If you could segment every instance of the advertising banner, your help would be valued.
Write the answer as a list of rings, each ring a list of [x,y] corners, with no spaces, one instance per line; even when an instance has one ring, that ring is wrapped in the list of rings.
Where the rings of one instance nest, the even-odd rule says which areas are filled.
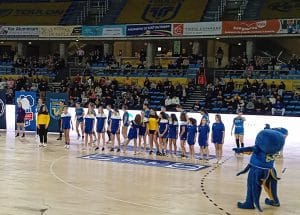
[[[0,129],[6,129],[6,90],[0,90]]]
[[[222,22],[222,34],[230,35],[245,34],[243,35],[252,34],[277,34],[280,30],[281,26],[280,21],[276,19],[277,20],[272,20],[252,21],[226,21]]]
[[[39,29],[39,37],[74,37],[79,36],[81,35],[82,27],[80,26],[40,26]]]
[[[0,37],[37,37],[39,33],[38,28],[37,26],[0,26]]]
[[[137,24],[135,25],[127,25],[126,28],[126,35],[129,36],[135,36],[156,37],[154,36],[161,37],[167,37],[172,36],[172,25],[170,24]]]
[[[15,94],[15,99],[16,111],[18,106],[18,102],[22,102],[22,107],[25,111],[26,115],[25,116],[25,129],[28,131],[36,131],[36,120],[35,116],[36,106],[36,92],[24,91],[16,91]]]
[[[280,20],[281,26],[281,28],[280,33],[285,34],[300,34],[300,19],[282,19]]]
[[[83,26],[82,29],[82,36],[101,37],[125,37],[126,35],[125,33],[126,29],[126,25],[106,25],[102,26]]]
[[[222,22],[200,22],[196,23],[191,23],[177,24],[173,24],[173,36],[182,36],[207,35],[220,35],[222,32]]]
[[[66,104],[68,101],[68,97],[67,93],[55,93],[47,92],[46,96],[47,98],[47,105],[50,116],[50,123],[48,129],[49,132],[57,132],[59,131],[58,120],[59,116],[56,116],[55,114],[59,107],[59,102],[62,101]]]

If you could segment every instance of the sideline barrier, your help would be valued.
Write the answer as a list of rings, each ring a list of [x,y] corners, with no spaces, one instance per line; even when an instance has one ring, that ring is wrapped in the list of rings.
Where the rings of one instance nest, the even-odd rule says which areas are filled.
[[[259,131],[263,129],[266,123],[270,124],[272,128],[273,127],[283,127],[288,129],[289,133],[286,144],[292,144],[298,147],[299,143],[296,141],[300,138],[298,137],[299,129],[299,117],[287,117],[275,116],[253,115],[243,115],[246,119],[244,126],[245,128],[245,141],[246,145],[253,145],[253,139]],[[229,144],[233,147],[235,146],[235,142],[234,137],[230,134],[233,119],[237,115],[229,114],[221,114],[223,122],[225,126],[225,144]],[[6,120],[7,126],[7,133],[15,130],[15,105],[6,105],[6,118],[10,120]],[[188,113],[188,116],[196,119],[198,125],[201,118],[200,113]],[[136,114],[140,114],[141,111],[137,110],[129,110],[129,117],[131,121],[134,118]],[[69,108],[69,111],[72,116],[73,124],[75,119],[75,108]],[[210,127],[215,120],[215,114],[211,113],[209,114],[210,122]],[[76,137],[77,135],[75,129],[70,131],[71,136]],[[180,113],[175,111],[175,113],[179,120]],[[121,117],[124,111],[120,110]],[[107,116],[107,110],[105,109],[104,111]],[[85,113],[87,110],[85,107]]]

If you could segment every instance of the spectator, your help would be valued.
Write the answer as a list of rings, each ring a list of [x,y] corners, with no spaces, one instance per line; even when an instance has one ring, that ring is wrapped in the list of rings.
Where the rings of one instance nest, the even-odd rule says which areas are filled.
[[[216,53],[216,60],[219,67],[223,64],[222,63],[224,52],[221,47],[219,47]]]
[[[279,100],[281,99],[277,99],[275,103],[272,108],[272,115],[275,115],[276,112],[281,112],[281,114],[283,117],[285,113],[285,109],[283,103]]]
[[[193,103],[193,108],[192,109],[196,112],[198,112],[200,109],[200,105],[199,101],[195,101],[194,105]]]
[[[283,96],[283,94],[285,91],[286,87],[283,81],[281,81],[278,87],[278,95]]]
[[[252,100],[248,101],[248,103],[246,105],[246,109],[247,113],[254,113],[255,107],[254,102]]]

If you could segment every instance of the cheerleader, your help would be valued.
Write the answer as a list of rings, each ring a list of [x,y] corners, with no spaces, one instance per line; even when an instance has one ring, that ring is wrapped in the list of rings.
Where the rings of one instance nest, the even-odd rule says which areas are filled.
[[[107,118],[103,110],[103,107],[101,106],[99,106],[98,110],[98,114],[96,116],[97,122],[96,127],[97,137],[97,146],[95,150],[98,150],[100,146],[100,140],[102,139],[103,146],[102,147],[102,151],[106,150],[105,149],[104,145],[105,143],[105,122]]]
[[[177,149],[177,145],[178,131],[178,120],[175,114],[171,114],[170,120],[169,123],[169,129],[168,133],[169,141],[169,146],[171,157],[173,153],[173,145],[174,147],[174,154],[176,157]]]
[[[132,139],[134,140],[134,155],[136,155],[137,151],[137,142],[138,130],[139,126],[141,123],[141,119],[142,119],[140,114],[137,114],[134,120],[130,122],[130,127],[129,131],[128,136],[125,140],[124,145],[124,153],[126,153],[127,146]]]
[[[91,102],[89,104],[90,108],[91,107],[94,117],[96,117],[95,104]],[[95,143],[97,139],[95,130],[93,130],[93,135],[94,139],[93,140],[93,145]]]
[[[204,118],[205,118],[208,125],[210,124],[209,115],[209,114],[206,109],[202,108],[204,109],[201,109],[200,113],[202,116],[201,121],[203,117]]]
[[[168,124],[169,122],[166,113],[162,112],[161,112],[159,116],[159,127],[158,131],[159,137],[160,147],[162,150],[162,154],[158,149],[156,154],[160,156],[160,155],[165,156],[166,156],[167,141],[168,135]]]
[[[231,132],[231,136],[234,128],[234,132],[236,143],[237,148],[244,147],[244,122],[247,120],[242,116],[242,112],[239,112],[237,117],[234,118],[232,127]]]
[[[197,122],[194,118],[190,118],[188,119],[187,136],[187,142],[189,146],[190,156],[191,159],[194,159],[195,152],[194,151],[194,147],[196,138],[197,128]]]
[[[64,134],[65,144],[65,148],[68,149],[69,149],[70,145],[70,132],[71,124],[73,128],[73,126],[71,120],[71,115],[68,111],[68,107],[66,106],[64,106],[62,115],[61,116],[61,130],[62,130]]]
[[[156,112],[152,109],[151,108],[148,123],[148,128],[147,126],[148,131],[148,135],[150,147],[149,155],[153,154],[153,145],[155,142],[156,148],[159,152],[159,145],[157,140],[158,122],[158,116]],[[146,150],[146,148],[143,149]]]
[[[210,128],[205,117],[203,117],[198,127],[198,143],[200,147],[200,160],[204,159],[204,154],[206,155],[206,159],[208,162],[209,158],[208,140],[209,136],[210,130]]]
[[[43,146],[44,147],[48,146],[47,145],[47,131],[50,121],[50,116],[45,105],[41,105],[39,109],[39,111],[37,117],[37,126],[39,134],[40,140],[39,147]]]
[[[186,150],[185,146],[187,138],[187,124],[188,126],[187,114],[184,112],[183,111],[180,115],[180,133],[179,133],[181,149],[181,157],[184,158],[186,157]]]
[[[22,133],[22,137],[25,137],[25,124],[24,126],[25,121],[25,117],[26,113],[24,109],[22,108],[22,104],[19,100],[18,105],[16,112],[16,116],[17,132],[16,136],[17,138],[20,134],[20,130]]]
[[[215,123],[213,123],[212,128],[211,138],[211,142],[214,143],[216,152],[217,164],[221,162],[222,154],[222,148],[224,143],[225,133],[225,128],[223,123],[222,122],[221,117],[218,113],[215,117]]]
[[[79,137],[81,136],[83,141],[84,137],[84,131],[83,127],[84,115],[84,110],[81,106],[80,102],[78,102],[76,103],[75,112],[76,126],[76,130],[78,138],[77,139],[81,138]],[[81,130],[81,134],[80,136],[79,125]]]
[[[141,114],[142,118],[142,122],[139,128],[139,142],[138,140],[139,148],[140,148],[142,144],[142,139],[143,141],[144,149],[146,149],[146,143],[147,129],[148,123],[150,112],[149,106],[148,104],[144,104],[143,106],[143,110]],[[153,154],[151,153],[149,152],[149,154]]]
[[[121,118],[119,112],[120,111],[116,108],[115,107],[112,113],[110,126],[111,138],[112,146],[110,151],[112,152],[114,151],[115,139],[117,136],[118,145],[117,152],[120,152],[120,126]]]
[[[111,105],[107,105],[106,108],[108,112],[107,123],[107,132],[109,143],[111,140],[111,133],[110,129],[111,125],[110,127],[112,112]]]
[[[90,105],[88,108],[88,111],[85,117],[84,118],[84,130],[85,134],[84,149],[88,148],[88,136],[90,139],[90,143],[94,142],[93,141],[93,135],[95,120],[95,118],[92,107]]]
[[[127,110],[128,109],[127,105],[123,105],[122,109],[124,113],[123,114],[122,120],[123,122],[122,131],[122,135],[125,141],[127,139],[127,135],[129,123],[129,114]]]

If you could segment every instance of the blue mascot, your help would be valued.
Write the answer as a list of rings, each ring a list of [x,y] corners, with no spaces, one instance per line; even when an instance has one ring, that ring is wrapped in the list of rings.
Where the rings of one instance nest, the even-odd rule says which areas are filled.
[[[278,207],[281,206],[277,194],[277,180],[279,180],[276,171],[274,167],[274,163],[275,157],[278,153],[283,147],[285,142],[285,137],[287,134],[287,130],[283,128],[277,128],[271,129],[267,128],[259,132],[256,138],[255,142],[255,146],[242,148],[234,148],[233,150],[237,153],[252,153],[250,160],[250,162],[244,170],[237,174],[237,176],[248,172],[246,201],[244,203],[238,202],[237,204],[238,208],[245,209],[254,209],[254,205],[260,211],[262,211],[259,201],[261,193],[262,187],[263,186],[269,197],[265,199],[265,204]]]

